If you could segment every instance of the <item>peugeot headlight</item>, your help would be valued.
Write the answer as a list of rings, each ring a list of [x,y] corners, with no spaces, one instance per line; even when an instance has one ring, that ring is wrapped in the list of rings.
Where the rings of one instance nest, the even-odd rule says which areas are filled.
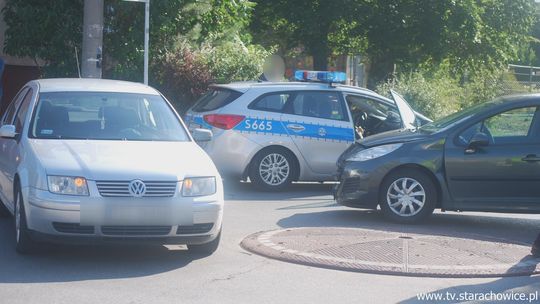
[[[82,177],[53,176],[48,176],[48,187],[50,192],[57,194],[87,196],[89,195],[87,183],[86,179]]]
[[[348,158],[347,161],[364,161],[373,159],[381,157],[394,151],[401,147],[402,145],[400,142],[395,144],[390,144],[378,146],[359,151]]]
[[[185,178],[182,185],[182,196],[189,197],[200,196],[213,195],[216,191],[216,182],[215,177],[194,177],[190,178]]]

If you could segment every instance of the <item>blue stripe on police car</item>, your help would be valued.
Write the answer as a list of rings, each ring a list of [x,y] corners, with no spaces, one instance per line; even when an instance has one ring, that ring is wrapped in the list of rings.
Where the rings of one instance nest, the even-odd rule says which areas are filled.
[[[268,119],[263,119],[247,117],[233,129],[242,132],[249,132],[279,135],[284,135],[308,137],[323,140],[333,140],[350,142],[354,141],[354,134],[352,128],[346,128],[305,123],[293,121],[280,121]]]

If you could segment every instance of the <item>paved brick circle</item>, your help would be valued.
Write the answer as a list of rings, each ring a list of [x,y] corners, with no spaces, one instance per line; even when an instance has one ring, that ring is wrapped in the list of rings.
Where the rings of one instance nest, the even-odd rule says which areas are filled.
[[[296,228],[255,233],[244,239],[240,244],[244,249],[263,256],[283,261],[319,267],[352,271],[417,276],[452,277],[488,277],[530,275],[540,273],[540,260],[530,256],[530,247],[499,239],[486,240],[475,235],[439,236],[411,233],[389,232],[365,229],[347,228]]]

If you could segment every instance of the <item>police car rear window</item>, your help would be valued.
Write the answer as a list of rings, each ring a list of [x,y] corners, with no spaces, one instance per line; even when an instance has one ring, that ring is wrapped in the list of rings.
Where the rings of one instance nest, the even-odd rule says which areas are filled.
[[[249,109],[259,110],[266,111],[281,112],[287,102],[292,95],[289,93],[271,93],[261,97],[253,103],[249,105]]]
[[[236,91],[220,88],[214,88],[200,98],[195,104],[192,109],[192,111],[197,112],[203,112],[212,111],[220,108],[231,103],[243,94]]]

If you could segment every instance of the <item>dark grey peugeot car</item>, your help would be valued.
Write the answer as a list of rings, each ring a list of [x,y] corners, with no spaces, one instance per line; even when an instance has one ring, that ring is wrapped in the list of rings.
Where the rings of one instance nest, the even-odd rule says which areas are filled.
[[[340,183],[336,186],[334,195],[339,204],[359,208],[380,208],[386,217],[402,223],[411,223],[426,218],[437,208],[444,210],[531,213],[540,213],[540,94],[505,97],[481,104],[420,127],[415,127],[414,114],[402,96],[392,93],[404,122],[404,129],[378,134],[358,141],[342,154],[338,161],[338,176]]]

